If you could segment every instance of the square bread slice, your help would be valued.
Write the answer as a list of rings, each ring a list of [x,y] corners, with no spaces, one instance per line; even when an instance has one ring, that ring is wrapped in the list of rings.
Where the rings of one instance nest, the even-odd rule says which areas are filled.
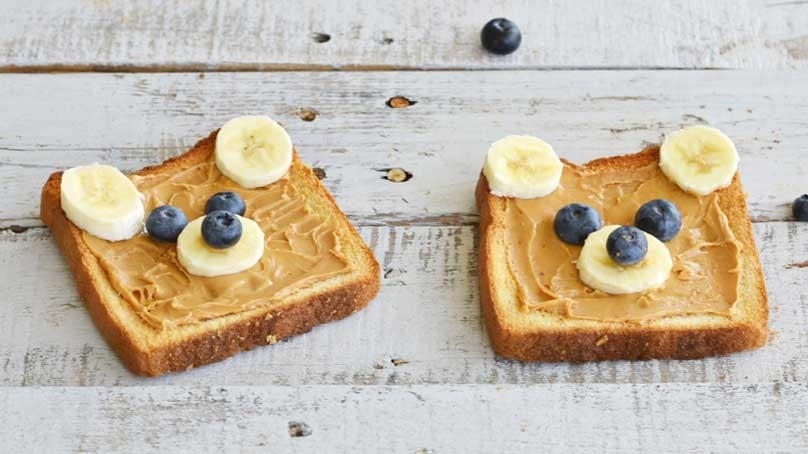
[[[41,201],[41,218],[50,229],[73,274],[79,293],[85,302],[94,322],[122,361],[135,373],[150,376],[185,370],[224,359],[238,352],[262,345],[273,344],[284,338],[311,330],[316,325],[343,318],[366,306],[380,288],[380,268],[373,254],[311,169],[303,164],[295,151],[288,177],[298,193],[304,196],[308,209],[331,220],[339,240],[340,251],[348,264],[348,271],[313,282],[308,282],[276,301],[259,304],[238,312],[162,329],[146,322],[130,301],[124,299],[114,287],[101,263],[85,241],[82,231],[66,218],[61,208],[60,195],[61,172],[53,173],[43,187]],[[212,162],[217,130],[199,142],[191,150],[160,165],[146,168],[133,175],[151,179],[160,174],[171,174],[205,162]]]
[[[475,193],[480,216],[479,280],[483,315],[494,350],[503,357],[525,361],[576,362],[597,360],[671,358],[699,358],[761,347],[767,340],[768,303],[762,271],[739,175],[736,174],[730,186],[717,192],[717,201],[739,246],[737,299],[726,314],[677,312],[647,320],[610,320],[570,317],[565,313],[537,309],[524,301],[509,260],[509,246],[506,240],[506,199],[491,194],[485,177],[481,174]],[[575,173],[583,182],[594,176],[610,179],[614,174],[642,172],[650,178],[666,178],[659,168],[659,147],[652,146],[636,154],[599,159],[581,166],[564,161],[564,174]],[[561,242],[544,248],[534,259],[538,262],[561,252]],[[588,201],[574,200],[554,200],[559,206],[547,207],[546,219],[552,226],[552,214],[564,204]],[[613,183],[608,189],[619,199],[636,188],[625,188]],[[632,223],[634,219],[609,219],[608,207],[604,206],[604,224]],[[674,196],[686,197],[682,194],[660,193],[643,193],[644,200]],[[659,185],[667,191],[682,191],[670,182]],[[688,300],[684,303],[698,305],[699,301]],[[693,213],[682,212],[683,219]]]

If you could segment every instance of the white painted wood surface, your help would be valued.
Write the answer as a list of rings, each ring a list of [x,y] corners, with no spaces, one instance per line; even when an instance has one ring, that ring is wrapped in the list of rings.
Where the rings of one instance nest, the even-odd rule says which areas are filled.
[[[643,2],[639,0],[446,2],[410,1],[347,2],[212,0],[81,1],[5,0],[0,9],[0,72],[116,71],[120,73],[0,74],[0,345],[0,451],[5,452],[498,452],[807,452],[808,448],[808,293],[805,288],[808,225],[787,222],[789,201],[807,190],[808,110],[808,2],[779,0]],[[706,122],[729,132],[742,154],[741,169],[770,297],[772,338],[762,350],[696,361],[609,362],[582,364],[524,364],[494,356],[479,314],[476,259],[477,218],[472,191],[488,144],[506,133],[533,133],[550,141],[561,155],[576,162],[633,151],[676,128]],[[214,365],[154,379],[136,377],[124,369],[90,321],[58,249],[38,218],[39,189],[51,171],[100,160],[130,171],[179,154],[230,117],[247,113],[266,113],[284,122],[305,160],[326,172],[324,181],[378,256],[385,275],[378,300],[356,315],[271,347],[259,348]],[[521,49],[509,57],[488,56],[479,46],[479,27],[495,15],[516,19],[525,34]],[[390,166],[414,173],[410,181],[396,184],[381,178]],[[349,71],[359,69],[518,69],[514,71]],[[418,102],[406,109],[390,109],[384,102],[398,94]],[[765,71],[667,71],[642,69],[752,68]],[[291,437],[290,422],[311,429],[307,437]],[[313,122],[300,119],[301,107],[319,112]],[[317,42],[316,33],[331,35],[327,42]]]
[[[801,74],[712,71],[515,71],[511,72],[229,73],[0,75],[0,189],[9,196],[0,200],[0,283],[5,291],[0,318],[0,385],[6,408],[14,408],[0,432],[12,448],[25,445],[32,434],[42,440],[36,447],[82,450],[159,449],[187,439],[213,450],[238,437],[237,449],[260,449],[259,443],[307,452],[361,438],[361,428],[372,427],[370,443],[359,442],[367,452],[377,451],[387,439],[396,452],[472,450],[525,449],[539,437],[557,451],[571,434],[606,452],[677,449],[674,439],[696,453],[769,447],[780,452],[799,452],[808,447],[805,408],[808,377],[808,317],[803,268],[790,266],[808,260],[808,225],[787,222],[789,201],[802,191],[807,167],[800,151],[808,146],[805,116],[808,94]],[[728,131],[741,149],[743,174],[770,294],[772,341],[762,350],[697,361],[610,362],[583,364],[524,364],[495,357],[480,319],[476,275],[476,214],[471,193],[488,143],[509,132],[530,132],[548,138],[562,155],[576,161],[633,151],[682,125],[706,121]],[[124,369],[91,323],[59,251],[37,217],[39,188],[51,171],[97,160],[131,170],[177,155],[232,115],[265,112],[285,123],[306,161],[325,170],[325,182],[377,254],[386,274],[381,295],[370,307],[353,316],[269,348],[260,348],[214,365],[155,379],[137,378]],[[141,421],[155,413],[174,429],[169,435],[148,436]],[[377,169],[401,166],[415,175],[410,181],[396,184],[385,180]],[[286,423],[299,419],[314,427],[314,436],[289,438]],[[397,94],[418,102],[406,109],[390,109],[384,102]],[[301,106],[318,110],[317,119],[307,123],[296,115]],[[235,400],[205,397],[223,387],[237,391]],[[376,425],[345,426],[333,419],[336,412],[349,421],[375,420]],[[55,426],[51,414],[62,418],[57,430],[42,434],[32,421]],[[446,421],[461,420],[461,431],[429,428]],[[612,421],[642,421],[620,432]],[[752,422],[763,419],[766,436],[753,432]],[[341,407],[345,393],[356,393],[354,406]],[[88,405],[89,424],[75,412],[79,405]],[[412,387],[428,399],[407,403]],[[211,426],[224,423],[237,427],[215,432]],[[731,438],[733,422],[745,436]],[[131,419],[122,418],[123,408],[134,408]],[[522,420],[536,422],[522,433]],[[577,420],[581,407],[594,409]],[[749,408],[765,408],[767,413],[748,413]],[[710,416],[723,425],[707,427]]]
[[[242,70],[290,68],[323,69],[382,68],[640,68],[808,68],[808,4],[803,1],[773,0],[679,0],[651,3],[640,0],[553,1],[516,0],[435,2],[427,0],[338,1],[152,0],[132,2],[121,0],[5,0],[0,18],[0,68],[8,70],[133,68],[151,70]],[[504,15],[516,21],[524,33],[521,49],[508,57],[491,56],[480,48],[479,31],[490,18]],[[327,43],[313,38],[317,33],[331,36]]]
[[[801,453],[806,445],[808,386],[804,384],[774,384],[656,385],[543,385],[521,386],[465,385],[248,387],[0,388],[0,425],[9,433],[4,443],[7,452],[30,452],[33,446],[44,452],[78,451],[83,452],[352,452],[429,453],[500,452],[697,453]],[[304,423],[311,433],[305,437],[290,437],[289,423]],[[29,431],[33,427],[46,427],[50,430]]]
[[[448,72],[339,72],[221,73],[143,74],[0,74],[0,111],[6,112],[0,126],[0,191],[0,225],[42,225],[38,218],[39,190],[47,175],[60,168],[100,161],[133,170],[180,153],[233,116],[249,113],[267,113],[285,124],[305,160],[326,170],[325,182],[347,213],[360,224],[465,224],[476,221],[473,190],[488,144],[508,133],[529,133],[543,137],[564,157],[579,162],[610,155],[633,152],[683,125],[706,122],[723,129],[735,140],[742,156],[741,169],[752,215],[757,220],[786,220],[789,204],[804,188],[808,164],[801,150],[808,150],[808,86],[803,72],[661,71],[522,71]],[[403,184],[383,180],[379,168],[402,167],[414,173],[413,179]],[[408,108],[390,109],[384,103],[394,95],[404,95],[418,102]],[[300,107],[312,107],[320,114],[309,123],[296,116]]]

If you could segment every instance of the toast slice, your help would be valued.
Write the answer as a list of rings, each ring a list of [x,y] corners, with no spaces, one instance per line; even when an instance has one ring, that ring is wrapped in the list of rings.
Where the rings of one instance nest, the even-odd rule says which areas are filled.
[[[479,279],[482,310],[493,348],[500,356],[524,361],[577,362],[597,360],[671,358],[697,358],[730,353],[762,346],[767,340],[768,303],[762,271],[739,175],[736,174],[730,186],[716,192],[717,203],[726,218],[739,249],[738,258],[737,300],[725,314],[676,312],[645,320],[617,320],[570,317],[568,313],[536,309],[535,305],[526,304],[509,261],[506,210],[507,199],[492,195],[482,173],[475,193],[480,216]],[[564,174],[575,173],[583,181],[594,176],[607,178],[620,172],[644,175],[650,178],[666,178],[658,168],[659,146],[651,146],[636,154],[599,159],[580,166],[564,161]],[[669,193],[681,189],[666,181],[664,193],[645,193],[645,200],[674,196],[685,197],[690,195]],[[546,212],[552,225],[552,214],[562,205],[582,200],[555,200],[561,205]],[[535,257],[536,261],[548,260],[555,251],[552,244],[543,250],[549,255]],[[633,219],[609,220],[607,215],[604,224],[631,223]],[[613,187],[613,191],[622,195],[633,189]],[[700,302],[686,299],[685,305]],[[690,213],[682,211],[682,216],[686,218]],[[542,199],[536,199],[536,204],[542,204]],[[610,304],[607,297],[602,304]]]
[[[101,261],[89,246],[82,231],[66,218],[60,204],[60,187],[62,172],[53,173],[43,187],[41,202],[41,218],[51,230],[72,271],[79,293],[85,302],[94,322],[122,361],[134,372],[142,375],[155,376],[174,371],[180,371],[221,360],[242,351],[261,345],[273,344],[282,339],[311,330],[316,325],[343,318],[366,306],[380,288],[380,268],[373,254],[310,168],[303,164],[296,152],[287,179],[303,197],[308,210],[329,219],[339,240],[340,252],[349,266],[345,272],[320,279],[308,280],[280,298],[258,303],[236,312],[163,328],[148,322],[141,312],[116,289]],[[148,167],[134,174],[136,179],[159,179],[197,165],[212,162],[217,130],[200,141],[189,151],[158,166]]]

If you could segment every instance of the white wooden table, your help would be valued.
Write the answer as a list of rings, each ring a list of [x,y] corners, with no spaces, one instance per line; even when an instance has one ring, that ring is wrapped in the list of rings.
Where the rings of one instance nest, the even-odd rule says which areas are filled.
[[[419,1],[336,2],[202,0],[92,1],[4,0],[0,9],[0,389],[0,452],[107,452],[242,451],[447,453],[462,452],[807,452],[808,443],[808,225],[788,222],[790,200],[808,189],[808,1],[591,1]],[[742,157],[741,169],[770,296],[772,339],[762,350],[696,361],[609,362],[584,364],[522,364],[494,356],[480,317],[476,273],[477,216],[472,193],[487,144],[508,133],[533,133],[552,143],[562,156],[580,162],[607,155],[631,152],[680,126],[704,122],[718,126],[735,139]],[[38,218],[39,190],[51,171],[101,160],[130,171],[180,153],[230,117],[247,113],[267,113],[284,123],[305,160],[325,172],[324,181],[375,252],[384,269],[383,290],[366,311],[271,347],[256,349],[217,364],[156,379],[136,377],[124,369],[91,322],[51,235]],[[488,56],[478,44],[480,26],[502,14],[515,20],[523,30],[523,46],[509,57]],[[402,167],[414,177],[399,184],[380,178],[389,167]],[[396,95],[418,102],[407,108],[391,110],[385,102]],[[313,122],[300,119],[300,108],[317,110]]]

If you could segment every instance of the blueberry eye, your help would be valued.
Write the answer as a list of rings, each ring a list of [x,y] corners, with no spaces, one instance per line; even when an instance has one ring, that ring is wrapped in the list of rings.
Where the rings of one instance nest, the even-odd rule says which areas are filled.
[[[227,211],[242,216],[246,213],[246,205],[243,199],[236,192],[227,192],[219,192],[210,197],[206,203],[205,208],[205,213],[208,214],[214,211]]]
[[[583,245],[586,238],[589,234],[601,228],[602,224],[600,216],[596,210],[588,205],[576,204],[570,204],[560,209],[556,214],[554,221],[554,229],[557,236],[563,241],[570,244],[579,245]]]
[[[179,208],[169,205],[163,205],[153,210],[149,215],[146,221],[145,225],[147,233],[152,237],[160,241],[170,242],[174,242],[188,223],[186,215]]]
[[[639,208],[635,216],[635,226],[664,242],[670,240],[676,236],[682,227],[682,217],[676,205],[664,199],[655,199],[646,203]]]

